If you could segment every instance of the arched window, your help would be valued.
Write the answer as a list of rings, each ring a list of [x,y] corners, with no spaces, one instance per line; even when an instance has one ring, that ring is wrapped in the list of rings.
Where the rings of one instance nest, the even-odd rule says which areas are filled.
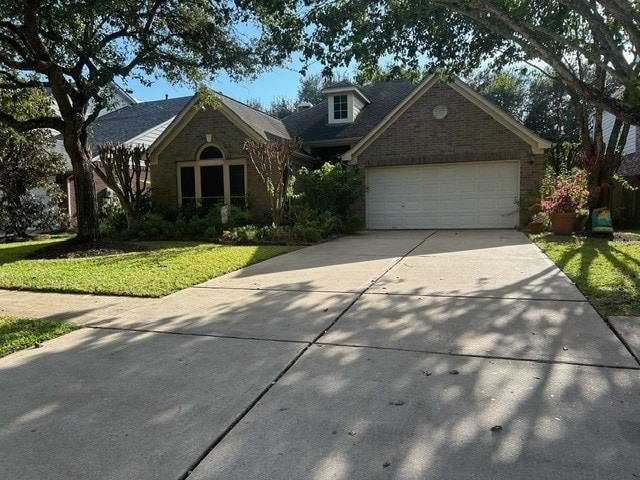
[[[217,159],[222,158],[224,157],[221,151],[217,148],[213,146],[209,146],[204,148],[200,154],[199,158],[200,160],[213,159]]]
[[[180,204],[197,203],[205,207],[209,207],[218,203],[231,204],[241,206],[246,204],[246,160],[242,159],[226,160],[220,148],[210,145],[201,147],[194,162],[179,162],[178,167],[178,181],[180,192]]]

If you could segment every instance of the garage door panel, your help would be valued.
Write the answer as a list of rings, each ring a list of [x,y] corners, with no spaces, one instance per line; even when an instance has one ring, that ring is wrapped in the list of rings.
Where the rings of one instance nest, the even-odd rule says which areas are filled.
[[[475,198],[460,198],[459,201],[459,206],[461,211],[467,211],[474,210],[478,205],[478,200]]]
[[[473,181],[475,182],[466,182],[460,183],[460,187],[459,189],[460,193],[464,194],[471,193],[477,193],[478,189],[478,187],[477,182]]]
[[[503,213],[508,213],[518,208],[514,197],[503,197],[498,199],[498,210]]]
[[[519,196],[519,162],[508,162],[490,162],[416,166],[371,168],[367,169],[367,226],[374,229],[393,228],[511,228],[517,225],[519,219],[513,213],[517,208],[513,200]]]
[[[478,192],[482,194],[491,194],[496,192],[499,191],[499,187],[497,181],[496,183],[495,179],[491,179],[484,182],[479,182],[478,188]]]
[[[478,215],[478,227],[481,228],[494,228],[496,227],[492,227],[497,223],[497,216],[493,214],[489,215],[485,215],[481,214],[482,215]]]
[[[497,208],[498,204],[498,203],[495,198],[479,198],[477,201],[477,205],[479,212],[493,211]]]

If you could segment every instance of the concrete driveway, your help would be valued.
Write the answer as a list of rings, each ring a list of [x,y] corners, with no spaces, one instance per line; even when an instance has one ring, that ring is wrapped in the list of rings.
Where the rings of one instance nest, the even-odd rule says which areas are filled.
[[[0,478],[97,479],[389,479],[640,478],[640,366],[621,341],[552,262],[517,231],[473,231],[368,232],[294,252],[156,300],[101,298],[93,303],[86,297],[0,292],[1,312],[64,317],[88,327],[45,344],[43,348],[19,352],[0,360]]]

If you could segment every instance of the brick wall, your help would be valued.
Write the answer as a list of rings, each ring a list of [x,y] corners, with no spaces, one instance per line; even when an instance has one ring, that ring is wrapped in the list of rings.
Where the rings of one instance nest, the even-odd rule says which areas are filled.
[[[159,204],[178,205],[177,162],[195,161],[199,150],[206,142],[206,134],[212,134],[211,142],[220,148],[226,159],[235,159],[246,158],[246,153],[242,150],[246,135],[220,112],[213,109],[207,109],[196,114],[158,157],[158,164],[151,166],[153,197],[154,202]],[[251,162],[247,157],[246,169],[247,181],[247,193],[250,209],[257,219],[261,219],[269,209],[269,201],[264,186]]]
[[[447,163],[510,160],[519,160],[521,169],[520,192],[522,198],[535,195],[542,179],[543,169],[543,155],[534,156],[534,164],[530,163],[531,147],[525,142],[482,110],[447,85],[438,83],[431,88],[366,149],[357,158],[358,166],[363,169],[367,167]],[[442,120],[437,120],[432,116],[433,107],[443,103],[448,109],[448,115]],[[364,217],[364,203],[357,207],[356,212]]]

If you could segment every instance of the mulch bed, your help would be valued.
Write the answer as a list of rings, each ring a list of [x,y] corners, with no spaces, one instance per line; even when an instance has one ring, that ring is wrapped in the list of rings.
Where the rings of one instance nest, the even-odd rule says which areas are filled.
[[[26,258],[35,259],[52,259],[75,258],[105,256],[125,253],[147,251],[148,247],[136,243],[111,239],[102,239],[90,242],[82,243],[75,241],[75,239],[71,239],[66,241],[53,244],[30,253]]]

